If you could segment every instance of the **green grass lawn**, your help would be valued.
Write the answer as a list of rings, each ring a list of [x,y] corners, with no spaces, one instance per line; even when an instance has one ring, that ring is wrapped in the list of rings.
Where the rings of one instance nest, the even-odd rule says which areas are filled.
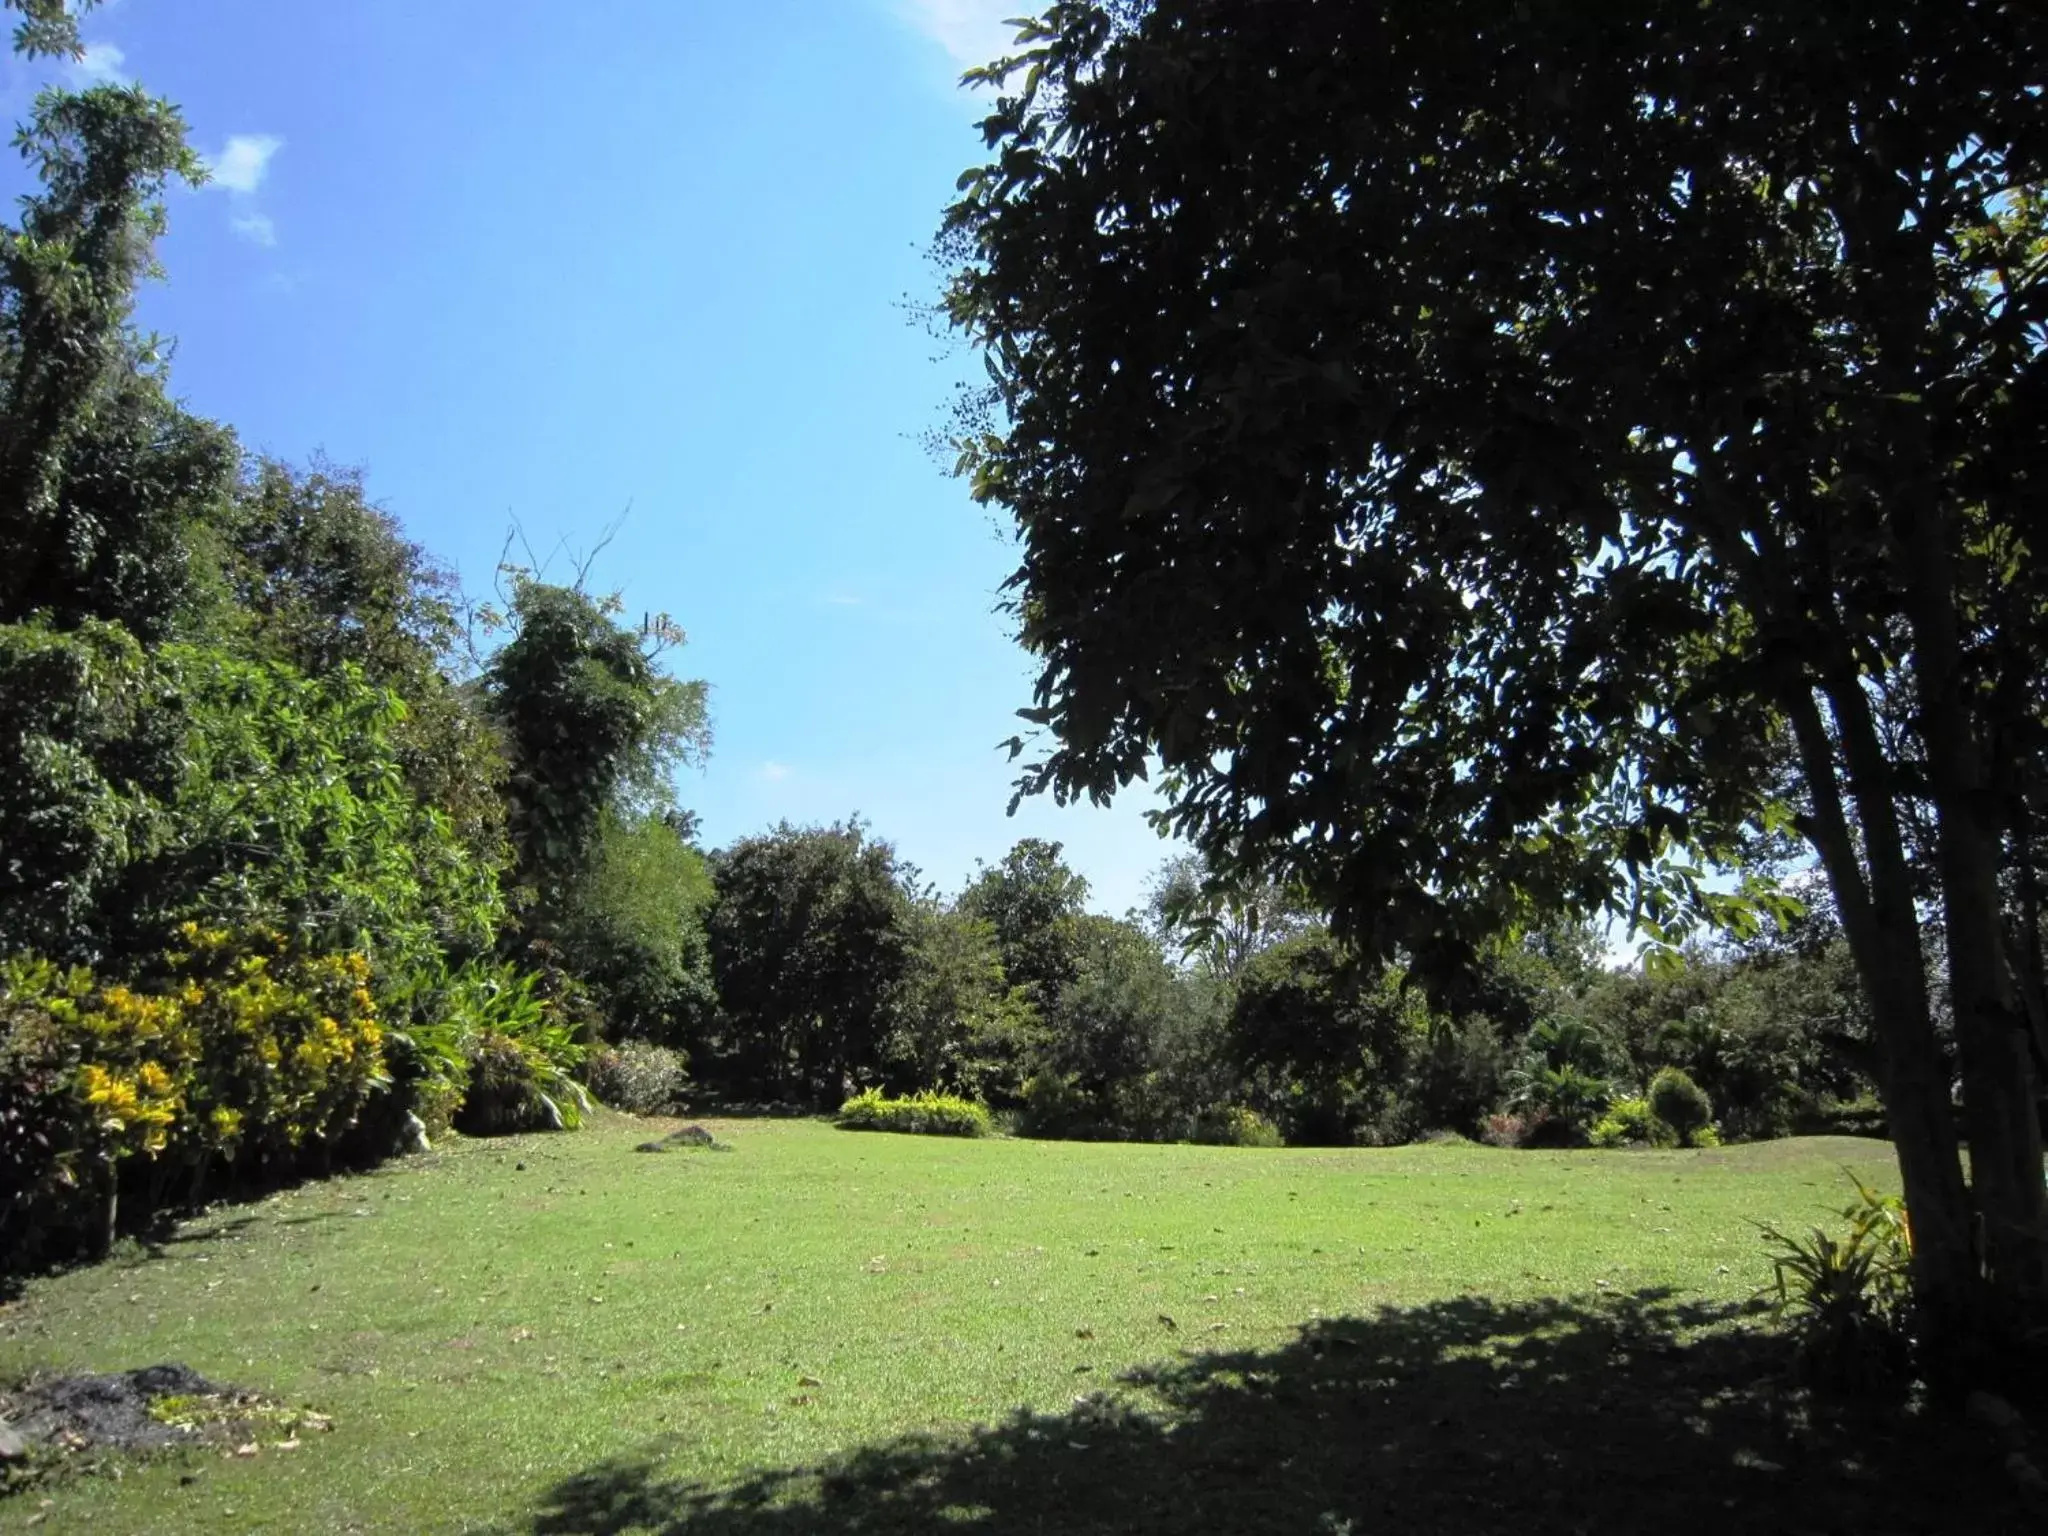
[[[583,1134],[462,1143],[374,1174],[317,1184],[192,1222],[154,1253],[38,1282],[0,1313],[0,1379],[44,1368],[114,1370],[167,1361],[333,1415],[334,1432],[240,1460],[208,1452],[0,1500],[0,1529],[159,1531],[789,1532],[838,1529],[1346,1531],[1855,1529],[1858,1508],[1898,1514],[1904,1450],[1854,1454],[1769,1381],[1785,1350],[1735,1313],[1769,1275],[1753,1223],[1824,1220],[1849,1193],[1844,1166],[1891,1187],[1889,1150],[1868,1141],[1799,1141],[1711,1152],[1527,1153],[1463,1146],[1324,1152],[859,1136],[804,1120],[713,1122],[736,1151],[636,1155],[647,1124],[606,1116]],[[1790,1499],[1819,1513],[1810,1524],[1752,1524]]]

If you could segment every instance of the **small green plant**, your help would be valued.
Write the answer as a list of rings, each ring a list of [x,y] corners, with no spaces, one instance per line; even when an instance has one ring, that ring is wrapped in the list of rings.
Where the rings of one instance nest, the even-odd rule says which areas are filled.
[[[1252,1110],[1239,1106],[1226,1106],[1205,1112],[1196,1120],[1194,1140],[1202,1144],[1260,1148],[1276,1148],[1283,1145],[1283,1137],[1272,1121]]]
[[[1768,1225],[1759,1229],[1773,1251],[1774,1281],[1763,1293],[1794,1330],[1801,1370],[1814,1384],[1845,1392],[1869,1391],[1902,1380],[1908,1358],[1911,1239],[1905,1206],[1898,1197],[1880,1195],[1851,1175],[1858,1197],[1841,1212],[1850,1225],[1841,1237],[1816,1227],[1796,1237]]]
[[[637,1115],[659,1115],[679,1112],[689,1088],[686,1055],[680,1051],[644,1041],[631,1040],[592,1052],[586,1064],[585,1079],[593,1094],[602,1102],[618,1110]]]
[[[978,1103],[947,1094],[924,1092],[901,1098],[888,1098],[878,1089],[870,1089],[842,1103],[837,1123],[841,1128],[921,1134],[979,1137],[990,1135],[994,1128],[989,1109]]]
[[[1701,1135],[1712,1128],[1713,1107],[1709,1097],[1685,1071],[1675,1067],[1666,1067],[1656,1074],[1649,1087],[1647,1098],[1652,1113],[1675,1133],[1681,1146],[1702,1146]]]
[[[1625,1098],[1614,1101],[1588,1132],[1592,1147],[1613,1148],[1627,1146],[1674,1146],[1678,1140],[1676,1133],[1656,1115],[1646,1098]]]

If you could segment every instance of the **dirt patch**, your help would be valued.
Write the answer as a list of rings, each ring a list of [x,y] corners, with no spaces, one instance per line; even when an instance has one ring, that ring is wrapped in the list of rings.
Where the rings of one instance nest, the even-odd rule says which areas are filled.
[[[676,1150],[698,1150],[729,1151],[733,1148],[731,1142],[718,1140],[711,1131],[698,1123],[685,1126],[665,1137],[637,1144],[633,1150],[644,1153],[661,1153]]]
[[[0,1393],[0,1419],[21,1443],[22,1455],[9,1459],[4,1487],[10,1490],[67,1466],[90,1471],[112,1455],[145,1455],[196,1446],[221,1446],[236,1454],[256,1454],[264,1444],[296,1446],[299,1431],[331,1428],[326,1416],[273,1403],[254,1393],[217,1384],[182,1364],[163,1364],[127,1372],[41,1377]]]

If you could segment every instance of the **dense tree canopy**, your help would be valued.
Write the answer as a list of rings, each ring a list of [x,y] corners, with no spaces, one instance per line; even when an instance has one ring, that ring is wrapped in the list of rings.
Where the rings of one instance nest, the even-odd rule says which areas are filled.
[[[1689,919],[1752,925],[1763,891],[1729,892],[1705,877],[1767,828],[1795,826],[1825,870],[1873,1007],[1880,1066],[1915,1218],[1917,1278],[1930,1316],[1961,1329],[2041,1315],[2048,1279],[2034,1056],[2000,922],[2023,784],[2039,784],[2045,615],[2037,485],[2044,443],[2048,25],[2038,7],[2001,0],[1895,0],[1864,6],[1483,0],[1426,7],[1163,0],[1147,5],[1061,3],[1029,29],[946,231],[952,319],[986,351],[994,395],[961,444],[977,495],[1014,513],[1024,546],[1013,588],[1021,638],[1043,662],[1032,719],[1053,737],[1021,788],[1102,799],[1162,760],[1172,823],[1221,868],[1300,881],[1367,947],[1404,946],[1428,969],[1535,911],[1609,909],[1670,940]],[[1926,982],[1908,827],[1928,829],[1924,877],[1944,934],[1970,1183]],[[1798,769],[1788,797],[1770,770],[1790,750]]]
[[[1088,883],[1063,861],[1061,844],[1036,838],[1019,839],[997,865],[982,867],[960,901],[964,911],[991,924],[1009,983],[1025,988],[1035,1002],[1046,1003],[1075,978],[1079,964],[1077,923],[1086,908]]]
[[[710,957],[730,1036],[723,1044],[736,1082],[772,1096],[835,1104],[851,1078],[874,1072],[882,1058],[900,989],[910,964],[911,910],[895,850],[856,821],[827,827],[799,828],[786,824],[722,850],[713,866],[718,898],[709,920]]]

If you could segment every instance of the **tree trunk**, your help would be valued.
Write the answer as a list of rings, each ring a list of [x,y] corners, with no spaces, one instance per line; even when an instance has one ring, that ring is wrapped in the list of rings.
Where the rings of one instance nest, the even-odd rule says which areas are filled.
[[[2029,1327],[2048,1309],[2048,1205],[2030,1036],[2005,958],[1999,885],[2000,817],[1977,724],[1967,699],[1957,606],[1958,578],[1948,523],[1928,486],[1914,479],[1902,488],[1894,518],[1913,645],[1912,665],[1920,736],[1936,815],[1936,854],[1947,933],[1951,997],[1963,1079],[1964,1126],[1970,1149],[1971,1181],[1981,1218],[1987,1277],[2004,1326]]]
[[[1992,845],[1962,812],[1943,814],[1939,834],[1952,996],[1963,1077],[1965,1133],[1969,1142],[1972,1180],[1983,1221],[1986,1265],[1994,1296],[2020,1323],[2036,1320],[2048,1299],[2048,1202],[2044,1196],[2043,1150],[2035,1101],[2035,1077],[2029,1033],[2012,988],[2004,954]]]
[[[1907,865],[1881,756],[1859,679],[1836,679],[1852,692],[1843,699],[1829,692],[1851,768],[1871,871],[1866,881],[1841,795],[1834,751],[1813,696],[1802,688],[1786,697],[1814,807],[1808,833],[1834,890],[1853,958],[1870,999],[1879,1060],[1879,1085],[1898,1159],[1914,1234],[1914,1287],[1935,1333],[1963,1340],[1974,1332],[1981,1307],[1981,1283],[1968,1190],[1963,1177],[1950,1101],[1948,1069],[1934,1034]]]
[[[105,1185],[105,1197],[102,1213],[101,1229],[97,1234],[97,1256],[103,1258],[111,1254],[117,1239],[118,1213],[119,1163],[109,1157],[104,1163]]]
[[[2024,1016],[2032,1032],[2038,1088],[2041,1073],[2048,1072],[2048,963],[2044,963],[2040,883],[2035,861],[2035,818],[2029,798],[2024,793],[2014,798],[2012,834],[2013,862],[2018,898],[2017,920],[2013,931],[2008,934],[2008,947]]]

